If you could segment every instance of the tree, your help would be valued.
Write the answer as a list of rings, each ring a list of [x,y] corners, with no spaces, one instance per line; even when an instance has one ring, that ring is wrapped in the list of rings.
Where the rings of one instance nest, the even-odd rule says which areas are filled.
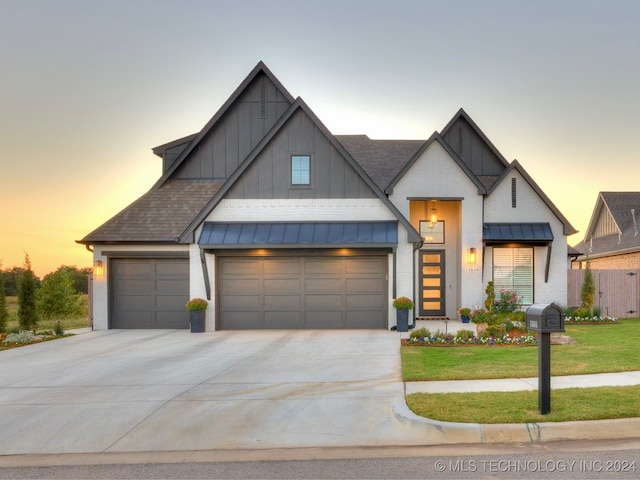
[[[38,311],[43,318],[50,319],[60,319],[72,316],[78,316],[82,314],[82,309],[80,305],[80,296],[76,291],[74,287],[74,276],[70,267],[63,267],[59,268],[56,272],[48,274],[43,278],[38,294]]]
[[[2,271],[2,265],[0,261],[0,333],[5,332],[7,324],[8,318],[8,312],[6,304],[5,289],[4,275]]]
[[[592,311],[594,305],[595,297],[595,285],[593,276],[592,272],[590,268],[590,263],[588,257],[587,259],[585,271],[584,278],[581,290],[581,307]]]
[[[25,330],[33,330],[37,325],[36,297],[37,279],[31,268],[30,258],[27,253],[25,256],[25,265],[24,270],[20,278],[18,288],[18,315],[20,327]]]

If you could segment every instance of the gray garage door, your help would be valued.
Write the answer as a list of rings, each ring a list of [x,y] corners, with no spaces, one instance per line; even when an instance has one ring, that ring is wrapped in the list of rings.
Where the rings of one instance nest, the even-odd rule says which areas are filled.
[[[179,328],[189,328],[189,317],[184,305],[189,299],[189,266],[188,259],[111,259],[109,273],[111,285],[110,327],[122,329]]]
[[[219,328],[224,329],[380,329],[387,327],[387,256],[339,257],[310,257],[219,257],[218,268],[219,296]]]

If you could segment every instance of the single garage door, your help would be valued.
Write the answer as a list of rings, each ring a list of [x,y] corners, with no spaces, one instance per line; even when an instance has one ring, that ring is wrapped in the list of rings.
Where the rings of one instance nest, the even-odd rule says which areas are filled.
[[[176,329],[189,328],[189,316],[185,309],[185,304],[189,299],[189,264],[187,258],[173,259],[110,259],[109,270],[111,289],[110,329],[147,329],[158,328]]]
[[[218,263],[219,299],[219,328],[224,329],[384,329],[387,324],[387,256],[331,257],[314,256],[272,257],[219,257]]]

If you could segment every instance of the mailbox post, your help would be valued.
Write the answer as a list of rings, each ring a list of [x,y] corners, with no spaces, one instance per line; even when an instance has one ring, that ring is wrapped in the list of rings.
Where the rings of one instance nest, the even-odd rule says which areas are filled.
[[[526,312],[526,329],[538,332],[538,353],[539,405],[540,413],[544,415],[549,413],[551,409],[550,404],[550,381],[551,377],[550,370],[550,336],[551,332],[565,332],[564,314],[563,310],[557,305],[553,304],[534,304],[529,307]]]

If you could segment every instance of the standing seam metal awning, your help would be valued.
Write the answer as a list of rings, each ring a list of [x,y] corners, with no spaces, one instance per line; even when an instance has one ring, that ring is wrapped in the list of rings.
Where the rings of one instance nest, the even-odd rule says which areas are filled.
[[[220,249],[229,248],[258,248],[262,247],[275,248],[324,248],[355,247],[366,248],[395,247],[398,242],[398,234],[397,221],[387,222],[261,222],[249,223],[233,222],[229,223],[205,222],[198,241],[199,247]]]
[[[485,223],[483,226],[483,240],[486,242],[523,242],[521,243],[534,242],[547,243],[553,241],[554,237],[549,223]]]
[[[545,269],[545,283],[548,282],[551,257],[551,245],[554,239],[553,233],[549,223],[485,223],[483,226],[483,240],[486,246],[505,244],[508,243],[515,243],[528,244],[534,246],[546,246],[547,250],[547,255]]]

